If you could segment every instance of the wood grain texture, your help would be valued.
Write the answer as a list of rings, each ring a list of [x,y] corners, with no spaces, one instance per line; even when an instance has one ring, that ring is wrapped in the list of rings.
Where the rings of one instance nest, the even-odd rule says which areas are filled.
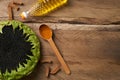
[[[120,4],[119,6],[120,0],[91,0],[93,1],[89,0],[68,0],[68,4],[54,11],[43,17],[31,17],[27,20],[23,22],[37,22],[35,23],[42,22],[47,22],[62,23],[79,24],[119,24],[120,22]],[[20,11],[18,11],[14,10],[15,19],[17,20],[21,20],[22,21],[19,16],[20,13],[27,10],[31,8],[32,4],[36,2],[38,0],[21,0],[23,1],[25,5],[24,6],[20,6]],[[6,6],[10,0],[0,0],[0,7],[3,7],[1,8],[0,9],[0,20],[4,20],[8,19],[8,13],[7,13],[8,11]],[[16,1],[18,0],[13,0]]]
[[[29,9],[31,6],[36,0],[23,0],[23,1],[25,5],[24,6],[20,6],[20,11],[15,11],[14,9],[14,13],[15,19],[21,21],[30,26],[30,27],[36,34],[40,40],[41,44],[41,56],[51,56],[54,61],[54,65],[58,64],[57,58],[56,57],[48,42],[40,38],[39,32],[38,30],[40,25],[42,24],[46,24],[50,26],[53,30],[53,39],[58,47],[58,48],[65,60],[68,64],[70,67],[72,75],[66,75],[63,70],[58,73],[54,76],[55,75],[52,75],[48,78],[45,77],[45,70],[43,65],[39,62],[35,69],[30,75],[23,78],[20,80],[120,80],[120,29],[120,25],[94,25],[97,24],[120,24],[120,13],[119,15],[120,9],[120,0],[69,0],[67,5],[66,5],[51,13],[43,17],[31,17],[26,20],[27,21],[22,21],[19,16],[20,13]],[[7,6],[10,0],[0,0],[0,21],[7,20],[8,20],[8,13]],[[85,25],[87,24],[95,24],[93,25]],[[52,64],[49,65],[53,66]]]
[[[120,35],[119,26],[113,25],[101,25],[101,29],[99,29],[100,27],[100,25],[98,25],[98,29],[95,28],[95,25],[92,26],[94,27],[87,25],[70,25],[70,23],[69,26],[79,27],[73,30],[70,30],[66,28],[64,26],[67,25],[69,24],[61,24],[57,25],[57,23],[55,24],[49,23],[45,23],[48,25],[54,25],[50,27],[53,29],[54,34],[53,39],[58,47],[64,58],[70,67],[72,75],[66,75],[63,70],[58,73],[54,76],[52,75],[48,78],[46,78],[44,73],[45,73],[44,67],[39,63],[38,64],[33,73],[27,77],[26,77],[20,80],[119,80],[120,78],[120,48]],[[33,24],[29,23],[30,27],[35,31],[37,35],[40,39],[41,45],[41,54],[45,56],[51,56],[53,60],[54,59],[56,65],[57,61],[56,63],[57,60],[54,54],[52,49],[47,41],[44,40],[39,37],[40,36],[38,32],[39,26],[40,24]],[[59,26],[60,25],[65,28],[60,29]],[[85,28],[81,28],[84,27],[90,27],[91,29],[88,28],[88,30]]]

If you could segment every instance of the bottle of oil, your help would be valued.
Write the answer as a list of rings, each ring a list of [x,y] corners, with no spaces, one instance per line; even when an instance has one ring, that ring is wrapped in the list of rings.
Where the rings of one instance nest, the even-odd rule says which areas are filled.
[[[32,6],[28,11],[24,12],[21,13],[22,20],[23,19],[25,19],[29,16],[42,16],[48,13],[53,10],[54,10],[60,6],[61,6],[66,3],[67,3],[67,0],[38,0],[34,6],[33,4],[33,8]]]

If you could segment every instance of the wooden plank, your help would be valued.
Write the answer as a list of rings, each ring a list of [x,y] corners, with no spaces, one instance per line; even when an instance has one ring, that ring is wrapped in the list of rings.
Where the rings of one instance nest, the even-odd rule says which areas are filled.
[[[31,17],[26,21],[29,22],[47,22],[62,23],[81,24],[116,24],[114,23],[119,24],[120,22],[120,13],[119,15],[120,9],[120,4],[119,6],[120,0],[91,0],[93,1],[89,0],[68,0],[68,4],[63,7],[60,8],[55,11],[52,12],[44,17]],[[36,0],[23,0],[23,1],[25,5],[22,8],[22,5],[20,11],[16,11],[15,9],[14,14],[16,18],[14,19],[18,20],[22,21],[21,20],[19,16],[19,14],[23,11],[25,11],[29,9],[32,5],[32,4],[36,2],[38,0],[34,1]],[[0,9],[0,20],[4,20],[8,19],[7,8],[8,2],[11,0],[1,0],[0,3],[0,7],[3,7],[1,8]],[[18,0],[14,0],[16,1]]]
[[[53,39],[58,47],[58,48],[68,64],[69,65],[72,72],[72,74],[71,75],[67,75],[62,71],[53,76],[52,75],[48,78],[45,77],[45,71],[43,66],[39,63],[35,69],[32,74],[20,80],[119,80],[120,78],[120,54],[120,34],[120,30],[119,32],[120,25],[85,25],[61,24],[45,23],[48,25],[53,29],[54,34]],[[57,60],[52,50],[47,41],[41,39],[38,31],[40,24],[34,23],[36,24],[30,23],[27,24],[36,32],[37,36],[40,38],[41,46],[41,54],[44,55],[53,57],[54,61],[58,61]],[[65,28],[66,25],[69,26],[69,30],[66,26]],[[74,26],[75,28],[72,27]]]

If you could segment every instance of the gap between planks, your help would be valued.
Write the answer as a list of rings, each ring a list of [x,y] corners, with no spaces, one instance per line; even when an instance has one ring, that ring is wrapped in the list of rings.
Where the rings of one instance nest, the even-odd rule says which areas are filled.
[[[38,29],[40,25],[44,24],[49,25],[49,27],[53,29],[54,30],[93,30],[98,31],[96,30],[101,31],[119,31],[120,29],[120,25],[91,25],[77,24],[69,24],[55,23],[24,23],[30,26],[32,28],[37,30]]]

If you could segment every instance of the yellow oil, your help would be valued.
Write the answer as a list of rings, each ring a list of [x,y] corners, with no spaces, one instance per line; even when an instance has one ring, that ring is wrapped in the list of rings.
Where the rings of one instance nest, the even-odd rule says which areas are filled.
[[[29,14],[33,16],[41,16],[46,14],[50,12],[58,7],[63,5],[63,4],[67,3],[67,0],[38,0],[36,4],[31,8]]]
[[[67,3],[67,0],[39,0],[34,4],[36,5],[34,5],[27,11],[26,12],[22,12],[21,17],[24,19],[28,17],[29,16],[42,16],[52,11],[66,3]]]

